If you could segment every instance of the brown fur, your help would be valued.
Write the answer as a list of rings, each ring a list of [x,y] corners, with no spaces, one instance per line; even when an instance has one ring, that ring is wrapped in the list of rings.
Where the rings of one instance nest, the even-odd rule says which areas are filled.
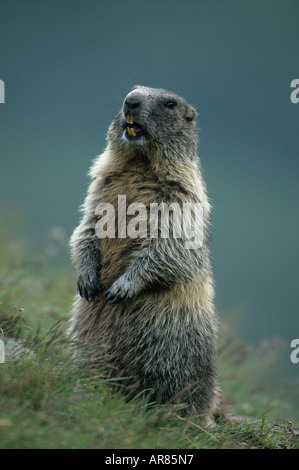
[[[153,399],[164,402],[180,400],[207,417],[207,425],[217,408],[219,396],[215,363],[218,323],[213,304],[213,282],[210,259],[209,204],[197,154],[196,112],[185,100],[165,90],[135,86],[126,98],[122,109],[117,115],[109,128],[107,149],[95,161],[89,173],[93,180],[82,208],[83,216],[71,239],[72,256],[77,269],[79,294],[75,300],[69,335],[80,343],[89,345],[89,359],[93,359],[100,364],[100,355],[113,366],[113,375],[129,377],[126,381],[132,395],[151,389]],[[204,220],[203,245],[198,249],[186,249],[181,238],[119,238],[117,231],[115,238],[98,239],[95,232],[96,224],[100,217],[96,209],[99,203],[111,203],[116,209],[116,221],[118,195],[126,195],[127,207],[134,202],[142,203],[148,208],[150,203],[194,202],[202,203]],[[140,138],[130,138],[124,129],[126,125],[125,116],[128,112],[146,133]]]

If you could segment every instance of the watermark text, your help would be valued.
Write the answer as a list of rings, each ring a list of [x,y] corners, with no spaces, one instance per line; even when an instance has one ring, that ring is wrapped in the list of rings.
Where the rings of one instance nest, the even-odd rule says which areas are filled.
[[[290,344],[290,347],[293,349],[291,353],[290,358],[291,362],[295,364],[299,363],[299,339],[293,339]]]
[[[295,88],[294,89],[291,94],[290,97],[292,103],[297,104],[299,101],[299,79],[293,79],[291,83],[291,88]]]
[[[201,203],[178,203],[174,202],[169,205],[163,202],[159,203],[150,203],[148,207],[141,203],[137,202],[131,203],[127,208],[126,195],[119,195],[116,209],[111,203],[100,203],[96,208],[95,213],[99,219],[96,225],[95,230],[97,237],[101,239],[107,238],[124,238],[128,237],[133,239],[138,238],[181,238],[184,242],[185,249],[196,249],[201,247],[203,242],[203,209]],[[129,215],[129,221],[126,219]]]
[[[3,331],[0,327],[0,363],[4,363],[5,361],[5,348],[3,338],[4,336]]]
[[[0,79],[0,104],[3,103],[1,104],[5,103],[5,86],[4,81]]]

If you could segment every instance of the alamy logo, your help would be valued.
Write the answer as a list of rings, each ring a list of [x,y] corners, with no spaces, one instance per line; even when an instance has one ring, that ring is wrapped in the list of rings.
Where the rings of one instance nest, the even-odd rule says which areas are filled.
[[[100,217],[96,225],[95,230],[97,237],[101,239],[106,238],[139,238],[183,238],[185,249],[196,249],[202,247],[203,237],[203,211],[201,203],[184,203],[180,204],[175,202],[169,205],[163,202],[159,203],[151,203],[148,207],[141,203],[136,202],[131,204],[127,207],[125,195],[118,195],[117,214],[113,205],[109,203],[100,203],[96,208],[95,214]],[[127,223],[127,216],[131,217]]]
[[[294,349],[293,350],[291,353],[290,358],[291,362],[295,364],[299,363],[299,339],[293,339],[291,342],[290,347]]]
[[[4,81],[0,79],[0,103],[5,103],[5,86]]]
[[[292,92],[290,96],[291,102],[295,104],[299,102],[299,79],[293,79],[291,83],[291,88],[295,88]]]
[[[0,336],[1,334],[0,339],[0,363],[4,363],[5,361],[5,350],[3,338],[4,334],[3,335],[3,331],[0,327]]]

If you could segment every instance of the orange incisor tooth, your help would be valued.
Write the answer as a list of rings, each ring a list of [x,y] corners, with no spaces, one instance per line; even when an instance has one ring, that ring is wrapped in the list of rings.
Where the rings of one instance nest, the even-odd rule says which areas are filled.
[[[129,114],[127,114],[126,119],[127,123],[132,124],[133,124],[134,120],[132,116]]]
[[[136,135],[133,129],[128,127],[127,126],[127,131],[129,135],[135,137]]]

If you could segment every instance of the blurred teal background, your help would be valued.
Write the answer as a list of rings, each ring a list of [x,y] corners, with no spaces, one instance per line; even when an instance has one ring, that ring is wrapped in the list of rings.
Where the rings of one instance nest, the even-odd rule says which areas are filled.
[[[104,149],[107,128],[132,85],[139,84],[172,90],[195,105],[199,113],[200,143],[199,151],[213,207],[213,250],[218,310],[222,319],[233,317],[241,338],[253,342],[279,335],[288,341],[299,336],[298,306],[299,302],[298,202],[299,138],[299,105],[290,101],[290,82],[299,76],[299,0],[234,0],[157,0],[136,2],[87,0],[0,0],[0,79],[4,80],[6,104],[0,104],[0,192],[2,211],[20,214],[24,222],[24,231],[34,243],[39,243],[50,226],[64,227],[68,238],[79,220],[78,206],[83,202],[89,181],[87,174],[92,159]],[[298,376],[299,364],[290,366]],[[70,263],[66,247],[64,263]]]

